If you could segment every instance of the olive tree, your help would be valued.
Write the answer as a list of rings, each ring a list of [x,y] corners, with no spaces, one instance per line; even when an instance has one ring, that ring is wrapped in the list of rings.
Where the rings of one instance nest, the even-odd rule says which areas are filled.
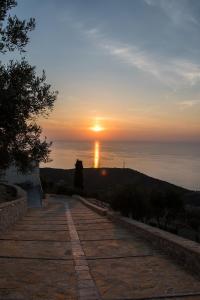
[[[35,67],[30,65],[22,56],[19,61],[11,60],[6,64],[1,61],[7,52],[19,51],[20,53],[25,52],[25,47],[29,40],[28,33],[35,28],[35,20],[32,18],[27,21],[18,19],[17,16],[12,16],[8,15],[9,10],[18,4],[15,0],[0,0],[0,54],[2,58],[0,62],[0,170],[5,169],[14,163],[18,169],[22,171],[26,171],[32,168],[36,163],[49,161],[50,148],[51,143],[47,142],[47,138],[41,139],[42,128],[37,123],[38,116],[47,116],[53,108],[57,93],[51,90],[51,85],[46,83],[45,71],[41,76],[37,76]]]

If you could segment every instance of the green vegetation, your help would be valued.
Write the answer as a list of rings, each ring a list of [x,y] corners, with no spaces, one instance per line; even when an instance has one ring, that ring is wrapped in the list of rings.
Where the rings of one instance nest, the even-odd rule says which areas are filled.
[[[78,160],[77,159],[75,166],[74,182],[74,188],[78,190],[82,191],[84,187],[83,182],[83,165],[82,161]]]
[[[147,223],[154,225],[160,228],[163,228],[167,230],[171,228],[172,229],[176,230],[177,221],[181,220],[183,216],[184,212],[184,206],[183,201],[181,198],[181,194],[176,191],[172,189],[165,192],[161,192],[156,190],[152,190],[148,196],[143,189],[136,187],[130,186],[123,188],[120,192],[116,192],[110,202],[111,209],[121,212],[122,215]]]
[[[48,143],[46,139],[41,140],[42,129],[36,122],[38,116],[47,116],[52,109],[56,98],[57,92],[52,91],[50,85],[46,83],[46,78],[44,70],[42,76],[36,76],[35,67],[31,66],[21,55],[25,52],[25,47],[29,40],[28,33],[35,28],[35,20],[31,19],[27,21],[18,19],[17,16],[11,17],[8,13],[10,9],[17,5],[16,0],[0,0],[0,54],[7,60],[6,52],[10,52],[9,57],[14,50],[18,50],[20,54],[20,58],[18,61],[10,60],[8,64],[4,64],[0,60],[0,170],[5,169],[14,163],[19,170],[24,171],[32,168],[36,163],[49,161],[49,156],[51,143]]]

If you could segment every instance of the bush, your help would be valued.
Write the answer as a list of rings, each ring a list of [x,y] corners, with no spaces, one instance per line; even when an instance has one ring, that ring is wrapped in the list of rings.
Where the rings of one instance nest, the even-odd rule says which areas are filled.
[[[162,191],[158,190],[153,190],[149,193],[141,186],[134,187],[130,185],[119,189],[115,192],[111,198],[110,205],[112,209],[120,212],[123,216],[130,217],[130,216],[134,219],[147,223],[155,223],[159,227],[169,228],[169,225],[175,225],[175,220],[177,221],[183,211],[183,202],[180,196],[180,194],[173,190]]]
[[[146,197],[144,191],[140,188],[134,188],[131,186],[127,186],[123,188],[122,188],[115,193],[112,198],[110,202],[110,205],[112,209],[120,212],[124,216],[131,216],[135,219],[145,221],[150,218],[150,214],[148,197]]]
[[[131,203],[133,196],[133,195],[132,191],[126,188],[122,188],[120,189],[114,193],[110,201],[110,205],[113,210],[121,212],[122,215],[128,217],[131,211]]]
[[[165,212],[165,197],[164,193],[159,191],[153,190],[150,197],[150,204],[152,217],[155,218],[156,221],[158,226],[160,227],[161,225],[161,220],[164,216]]]
[[[180,217],[180,216],[184,209],[184,205],[182,200],[180,194],[173,190],[169,190],[165,192],[158,191],[154,190],[151,195],[150,200],[152,213],[152,217],[155,218],[158,226],[161,227],[161,222],[162,224],[162,228],[164,225],[165,229],[171,224],[176,223],[173,221],[177,221]]]

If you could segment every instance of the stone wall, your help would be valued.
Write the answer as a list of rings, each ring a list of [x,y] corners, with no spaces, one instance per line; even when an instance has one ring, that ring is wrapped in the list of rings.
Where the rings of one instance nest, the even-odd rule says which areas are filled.
[[[82,197],[78,195],[73,195],[73,198],[75,198],[80,201],[86,206],[99,214],[102,215],[106,216],[107,212],[107,209],[102,207],[100,207],[97,205],[86,200]]]
[[[75,197],[89,208],[102,215],[105,215],[111,220],[126,227],[128,229],[146,240],[154,246],[160,249],[168,255],[172,257],[183,267],[189,270],[193,273],[196,273],[199,277],[200,271],[200,244],[184,238],[180,237],[176,235],[162,230],[140,222],[133,220],[129,218],[123,217],[119,214],[107,209],[99,207],[89,202],[85,199],[76,195]]]
[[[24,216],[27,210],[27,196],[25,191],[24,191],[20,188],[16,186],[12,186],[17,190],[17,198],[16,200],[7,202],[0,204],[0,231],[7,229],[9,226],[13,224],[18,220]]]

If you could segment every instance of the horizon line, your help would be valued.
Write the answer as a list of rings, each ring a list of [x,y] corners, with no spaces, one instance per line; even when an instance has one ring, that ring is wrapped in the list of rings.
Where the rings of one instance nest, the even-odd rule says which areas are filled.
[[[53,142],[80,142],[78,143],[85,142],[92,142],[92,143],[97,141],[100,142],[110,142],[108,143],[117,142],[127,142],[134,143],[132,142],[139,143],[191,143],[200,144],[200,140],[155,140],[128,140],[130,139],[124,140],[118,139],[114,140],[110,140],[92,139],[84,139],[78,140],[80,139],[49,139]]]

